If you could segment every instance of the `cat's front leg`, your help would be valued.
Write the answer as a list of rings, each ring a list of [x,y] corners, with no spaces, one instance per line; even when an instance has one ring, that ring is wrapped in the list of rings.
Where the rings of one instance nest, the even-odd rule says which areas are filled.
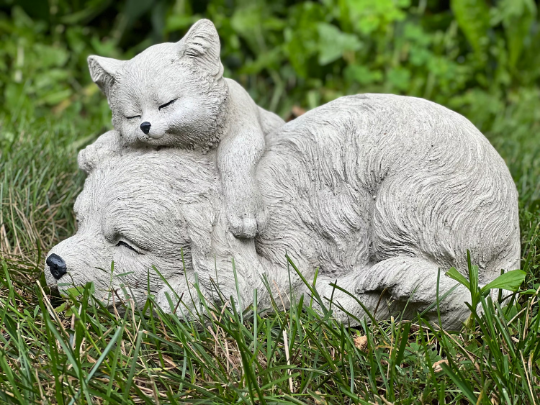
[[[225,200],[227,217],[230,231],[237,237],[244,238],[254,238],[263,227],[266,222],[266,215],[261,195],[255,177],[256,166],[264,150],[264,135],[261,128],[257,125],[251,125],[246,128],[237,128],[238,132],[234,136],[222,140],[218,150],[218,166],[220,173]]]
[[[237,177],[230,185],[225,187],[227,218],[231,232],[237,237],[244,238],[254,238],[259,231],[263,228],[266,222],[266,211],[258,188],[253,178],[243,178]]]

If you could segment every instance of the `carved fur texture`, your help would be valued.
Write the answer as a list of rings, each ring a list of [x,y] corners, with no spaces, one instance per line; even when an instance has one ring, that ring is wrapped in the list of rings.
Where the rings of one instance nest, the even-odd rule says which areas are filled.
[[[269,215],[266,228],[253,240],[236,239],[228,230],[225,204],[216,150],[206,153],[181,149],[139,150],[100,154],[98,149],[80,152],[95,163],[75,206],[80,225],[77,234],[56,246],[51,252],[63,258],[69,272],[57,282],[46,267],[47,282],[51,285],[94,281],[104,300],[111,300],[110,288],[118,290],[122,282],[139,301],[146,294],[147,284],[165,309],[179,296],[189,305],[197,305],[192,283],[197,279],[208,298],[219,300],[212,293],[212,282],[218,285],[226,297],[237,296],[231,258],[235,259],[242,306],[247,306],[252,300],[254,288],[258,288],[261,306],[268,305],[268,293],[261,280],[264,274],[273,293],[288,297],[291,279],[295,295],[308,292],[299,278],[288,269],[285,254],[293,260],[307,280],[312,281],[318,268],[317,289],[323,297],[334,299],[334,316],[344,321],[351,321],[346,312],[360,318],[365,315],[357,299],[380,319],[406,309],[408,315],[424,310],[436,300],[438,273],[441,269],[439,292],[441,297],[457,284],[443,274],[453,265],[466,275],[466,251],[470,249],[473,262],[479,265],[482,285],[497,277],[502,269],[511,270],[519,267],[520,251],[517,192],[506,165],[487,139],[464,117],[432,102],[410,97],[370,94],[345,97],[313,110],[266,137],[266,149],[255,174]],[[467,316],[468,291],[459,285],[440,304],[443,326],[457,329]],[[156,266],[175,291],[165,286],[151,266]],[[122,277],[111,276],[110,262],[114,260],[116,273],[130,273]],[[334,282],[353,296],[331,287]],[[426,316],[436,317],[434,308]]]
[[[264,149],[264,136],[282,126],[284,122],[276,115],[257,106],[246,91],[235,81],[223,77],[223,67],[220,60],[220,41],[215,27],[210,20],[201,20],[194,24],[184,38],[177,43],[165,43],[150,47],[129,61],[123,61],[91,55],[88,60],[91,77],[107,97],[112,113],[114,127],[120,137],[123,147],[135,148],[172,146],[178,148],[206,151],[217,148],[218,166],[221,176],[231,230],[237,237],[252,238],[265,223],[265,212],[254,177],[256,165]]]

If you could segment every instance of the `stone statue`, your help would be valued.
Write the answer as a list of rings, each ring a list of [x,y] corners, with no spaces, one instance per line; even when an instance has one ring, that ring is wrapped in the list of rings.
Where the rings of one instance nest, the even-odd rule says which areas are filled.
[[[254,177],[255,167],[263,152],[265,143],[264,136],[283,125],[284,121],[276,115],[257,106],[246,91],[235,80],[223,78],[223,68],[220,58],[220,43],[218,34],[212,22],[203,19],[194,24],[184,38],[177,43],[168,43],[152,46],[129,61],[123,61],[91,55],[88,60],[91,77],[107,97],[112,112],[113,124],[121,139],[123,146],[168,146],[205,151],[217,147],[217,161],[227,208],[227,215],[231,231],[238,237],[251,238],[256,235],[258,227],[264,226],[265,214]]]
[[[458,328],[468,315],[469,292],[443,273],[453,266],[466,275],[466,251],[470,249],[473,262],[478,265],[482,286],[497,277],[501,270],[519,269],[520,251],[517,192],[505,163],[485,137],[464,117],[430,101],[410,97],[371,94],[343,97],[311,111],[284,125],[271,114],[257,108],[238,86],[226,80],[230,95],[223,100],[243,99],[250,109],[204,109],[208,114],[184,119],[184,111],[198,111],[198,105],[182,106],[182,94],[171,94],[154,101],[156,84],[147,84],[150,96],[138,85],[154,77],[176,76],[176,62],[171,50],[183,48],[197,24],[180,43],[152,47],[128,63],[90,58],[94,79],[104,90],[112,107],[115,127],[79,154],[79,166],[89,174],[83,190],[75,203],[78,233],[54,247],[47,257],[46,276],[48,284],[61,290],[94,281],[98,298],[110,304],[124,298],[124,290],[140,305],[150,292],[164,309],[173,311],[181,298],[183,313],[198,300],[194,285],[211,301],[222,301],[215,291],[216,285],[227,299],[232,296],[243,309],[249,305],[257,288],[260,307],[268,306],[270,295],[286,297],[310,292],[286,260],[287,255],[309,283],[313,283],[324,301],[332,298],[335,318],[351,323],[365,315],[357,299],[379,319],[406,310],[406,317],[429,308],[436,300],[438,274],[441,269],[439,288],[441,319],[445,328]],[[265,207],[267,217],[255,230],[250,223],[237,227],[231,214],[240,205],[234,198],[252,198],[261,201],[248,207]],[[138,60],[159,50],[164,67],[143,79],[136,70],[147,71]],[[198,85],[208,90],[214,82],[210,79],[197,83],[188,80],[186,92],[203,106],[210,89],[197,99]],[[174,110],[179,124],[161,123],[160,103],[175,99]],[[252,182],[245,197],[233,188],[246,182]],[[242,208],[237,218],[253,218],[248,209]],[[136,97],[122,91],[124,87],[136,86]],[[435,307],[426,312],[428,319],[436,319]],[[185,67],[183,75],[193,74],[197,68]],[[235,150],[221,148],[227,138]],[[232,169],[243,173],[228,179]],[[244,135],[226,132],[239,129]],[[131,125],[130,115],[139,116]],[[254,123],[247,132],[246,122]],[[150,132],[156,124],[156,137]]]

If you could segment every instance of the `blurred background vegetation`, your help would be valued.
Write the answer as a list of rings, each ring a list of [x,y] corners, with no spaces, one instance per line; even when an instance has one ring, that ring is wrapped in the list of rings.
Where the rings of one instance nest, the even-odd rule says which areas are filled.
[[[211,19],[217,26],[222,42],[222,56],[227,76],[235,78],[247,88],[259,104],[286,117],[294,106],[309,109],[343,95],[361,92],[384,92],[404,94],[427,98],[464,113],[484,131],[516,130],[506,113],[510,111],[528,131],[537,130],[540,113],[540,26],[536,0],[332,0],[309,1],[287,0],[88,0],[4,0],[0,8],[0,102],[3,110],[20,118],[24,116],[62,115],[68,108],[83,115],[100,113],[103,117],[103,127],[110,125],[105,100],[91,83],[86,64],[86,57],[91,54],[127,59],[154,43],[179,40],[193,22],[203,17]]]
[[[76,174],[75,152],[110,128],[110,112],[104,97],[90,79],[85,59],[91,54],[127,59],[154,43],[179,40],[193,22],[203,17],[211,19],[216,25],[222,41],[222,57],[226,75],[239,81],[260,105],[289,118],[343,95],[367,92],[397,93],[427,98],[464,114],[490,139],[505,159],[518,185],[523,225],[530,229],[533,214],[540,209],[540,190],[536,174],[540,173],[540,37],[539,0],[245,0],[0,0],[0,174],[4,174],[0,189],[0,200],[17,209],[11,215],[27,219],[4,221],[6,229],[3,239],[16,243],[16,223],[36,223],[35,243],[50,233],[52,238],[42,244],[45,248],[72,231],[71,206],[82,182],[82,174]],[[20,233],[29,234],[28,226],[20,225]],[[42,232],[51,222],[56,229]],[[53,213],[43,214],[57,202]],[[35,213],[38,206],[44,206],[42,214]]]

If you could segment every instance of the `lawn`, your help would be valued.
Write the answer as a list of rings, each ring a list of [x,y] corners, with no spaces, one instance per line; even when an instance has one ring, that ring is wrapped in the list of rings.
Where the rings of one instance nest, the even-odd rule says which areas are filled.
[[[164,5],[163,26],[144,37],[141,24],[159,18],[147,10],[134,17],[123,8],[126,3],[96,2],[75,6],[61,0],[49,19],[15,3],[0,7],[0,225],[1,280],[0,297],[0,402],[19,404],[139,404],[215,403],[402,404],[421,403],[540,404],[540,320],[538,298],[540,287],[540,72],[538,14],[526,11],[536,2],[523,0],[519,22],[529,21],[530,31],[521,31],[515,13],[501,6],[505,1],[470,9],[476,24],[464,18],[460,7],[467,1],[452,1],[452,10],[441,1],[379,2],[387,5],[365,15],[359,4],[345,13],[329,12],[353,1],[281,1],[266,2],[241,3],[229,10],[222,1],[210,1],[204,10],[192,2],[157,2]],[[528,274],[519,291],[504,301],[483,300],[481,314],[459,332],[449,332],[417,319],[362,320],[354,329],[333,321],[329,303],[321,314],[311,309],[318,295],[298,297],[288,310],[277,296],[272,309],[263,313],[252,307],[240,314],[231,301],[220,309],[208,304],[191,323],[181,321],[181,306],[176,315],[163,314],[150,298],[144,309],[133,308],[128,302],[113,312],[93,300],[90,287],[62,298],[47,289],[43,278],[44,256],[51,247],[74,232],[73,203],[85,180],[76,163],[77,152],[110,127],[110,114],[105,100],[88,78],[84,60],[89,53],[126,58],[156,41],[179,39],[192,21],[202,16],[213,18],[223,39],[223,58],[227,74],[242,82],[259,104],[287,118],[341,95],[367,91],[401,93],[429,98],[464,114],[483,131],[507,163],[519,191],[523,270]],[[363,25],[351,25],[344,16],[362,12]],[[111,34],[106,36],[102,20],[110,18],[116,21]],[[529,38],[516,46],[515,35]],[[485,6],[492,18],[482,19]],[[331,45],[325,38],[335,35]]]
[[[164,315],[149,299],[146,311],[127,307],[119,313],[101,307],[92,300],[90,290],[75,292],[65,300],[47,291],[42,274],[44,255],[52,245],[73,232],[72,205],[84,179],[76,166],[76,151],[81,145],[81,132],[91,132],[92,117],[81,119],[66,115],[9,122],[5,117],[1,128],[13,138],[7,148],[2,149],[0,194],[2,198],[1,229],[3,276],[0,303],[3,328],[0,337],[0,398],[7,403],[232,403],[424,403],[537,403],[540,396],[540,320],[538,314],[538,247],[537,182],[540,170],[532,165],[540,146],[515,137],[500,141],[499,149],[508,162],[520,191],[521,221],[523,240],[523,269],[528,272],[527,281],[509,303],[485,302],[484,315],[476,319],[474,328],[464,329],[459,333],[449,333],[416,319],[392,319],[382,323],[363,321],[360,327],[348,328],[333,321],[330,312],[321,315],[311,309],[310,301],[316,297],[297,297],[297,304],[286,310],[277,296],[273,310],[260,314],[255,307],[240,313],[230,304],[222,308],[208,307],[197,316],[200,322],[182,323],[180,310],[177,315]]]

